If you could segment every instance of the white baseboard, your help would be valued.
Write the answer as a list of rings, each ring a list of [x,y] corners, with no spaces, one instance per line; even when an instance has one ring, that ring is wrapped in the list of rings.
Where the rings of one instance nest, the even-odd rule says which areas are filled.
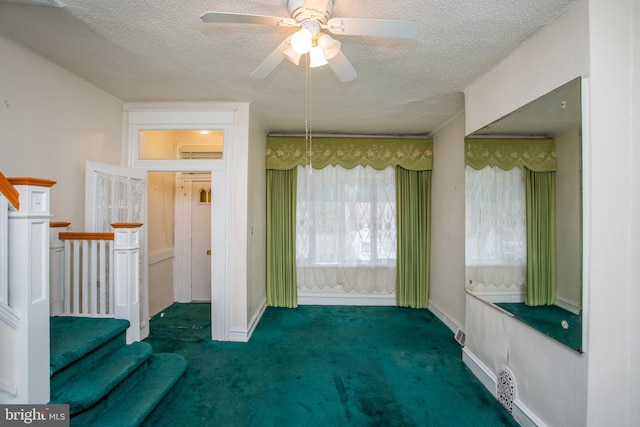
[[[495,398],[497,398],[497,378],[495,374],[470,351],[465,347],[463,350],[463,362],[472,372],[476,377]],[[546,424],[538,417],[521,401],[516,397],[513,402],[513,411],[512,415],[518,424],[523,427],[546,427]]]
[[[524,294],[513,292],[515,293],[505,293],[483,292],[474,293],[474,295],[481,299],[494,303],[523,303],[525,300]]]
[[[166,248],[153,252],[148,255],[148,265],[150,266],[157,263],[174,258],[174,248]]]
[[[248,325],[247,329],[239,328],[229,328],[229,341],[236,342],[248,342],[252,335],[266,309],[266,299],[256,311],[252,317]]]
[[[559,307],[576,315],[579,315],[581,310],[579,306],[573,302],[559,297],[556,297],[555,305]]]
[[[547,425],[528,409],[522,402],[517,399],[515,399],[513,403],[513,416],[520,426],[525,427],[547,427]]]
[[[463,348],[462,358],[463,362],[472,372],[477,379],[484,385],[486,389],[490,391],[495,398],[497,394],[497,376],[485,365],[466,347]]]
[[[462,329],[458,323],[453,319],[449,318],[437,305],[430,301],[429,300],[428,309],[440,320],[455,334],[457,331]]]
[[[395,295],[390,296],[386,295],[360,295],[338,294],[304,294],[298,293],[298,305],[328,305],[351,306],[396,306],[396,300]]]

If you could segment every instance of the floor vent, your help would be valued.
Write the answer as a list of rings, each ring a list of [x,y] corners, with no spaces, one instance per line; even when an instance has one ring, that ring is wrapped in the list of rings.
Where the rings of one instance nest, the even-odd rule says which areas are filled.
[[[455,340],[462,346],[466,345],[465,344],[465,334],[462,330],[458,329],[455,335]]]
[[[513,412],[513,404],[515,397],[515,381],[512,374],[508,368],[504,367],[498,374],[497,383],[497,398],[502,405],[512,414]]]

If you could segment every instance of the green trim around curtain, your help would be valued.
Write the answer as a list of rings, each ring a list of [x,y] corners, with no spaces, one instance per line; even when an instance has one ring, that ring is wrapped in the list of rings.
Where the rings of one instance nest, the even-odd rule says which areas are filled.
[[[363,138],[341,137],[312,137],[310,148],[304,137],[276,136],[267,136],[266,169],[287,170],[295,168],[299,165],[306,166],[311,156],[313,168],[321,169],[330,165],[334,166],[339,165],[347,169],[351,169],[358,165],[371,167],[381,170],[389,166],[400,166],[408,170],[432,170],[433,146],[433,139],[407,138]]]
[[[465,163],[478,171],[488,166],[492,167],[497,166],[504,170],[509,170],[515,167],[523,167],[536,172],[549,172],[557,170],[555,143],[553,139],[547,138],[510,138],[500,139],[478,138],[465,138]]]
[[[556,295],[555,217],[555,172],[535,172],[525,169],[526,189],[527,249],[527,271],[525,303],[530,306],[551,305],[555,303]]]
[[[431,201],[431,171],[410,171],[400,167],[396,167],[396,196],[397,242],[396,305],[402,307],[427,308],[428,304],[430,279]]]
[[[285,307],[294,308],[298,306],[297,295],[296,256],[296,205],[297,169],[287,170],[288,171],[267,170],[267,305],[277,307]]]

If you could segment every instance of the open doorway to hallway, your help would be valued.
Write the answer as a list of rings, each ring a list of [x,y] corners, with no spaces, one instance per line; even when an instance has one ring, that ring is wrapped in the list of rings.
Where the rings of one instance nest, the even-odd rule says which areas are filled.
[[[227,300],[229,252],[228,226],[230,211],[229,191],[230,187],[230,171],[229,167],[231,131],[234,125],[233,112],[224,110],[172,109],[157,107],[143,108],[139,105],[130,105],[127,114],[129,134],[127,151],[129,167],[143,169],[150,173],[173,173],[170,183],[178,181],[179,176],[186,173],[207,173],[211,184],[212,196],[210,225],[211,229],[211,249],[213,256],[208,257],[211,274],[211,338],[218,340],[228,340],[229,326]],[[190,282],[183,277],[191,273],[190,265],[191,259],[190,242],[185,244],[186,227],[180,227],[175,220],[189,217],[177,207],[187,205],[176,203],[176,192],[172,204],[166,203],[171,192],[164,192],[164,211],[149,208],[149,216],[145,223],[155,227],[153,222],[158,216],[167,215],[168,206],[175,206],[173,222],[164,221],[165,229],[161,229],[163,236],[175,236],[171,246],[154,247],[148,251],[150,263],[144,263],[152,271],[154,283],[157,277],[172,284],[158,288],[152,284],[153,309],[148,311],[150,315],[172,302],[192,302]],[[149,298],[145,298],[146,307],[151,306]],[[173,226],[173,234],[169,229]]]
[[[211,207],[212,195],[210,174],[198,173],[149,172],[149,199],[148,232],[149,258],[149,313],[152,317],[175,302],[211,302]]]

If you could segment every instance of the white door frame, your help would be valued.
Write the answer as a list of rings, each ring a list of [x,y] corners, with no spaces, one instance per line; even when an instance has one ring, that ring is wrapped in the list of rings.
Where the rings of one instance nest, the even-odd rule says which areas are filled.
[[[177,302],[192,302],[191,274],[192,270],[190,261],[191,257],[191,246],[192,232],[191,225],[192,191],[194,182],[207,182],[211,183],[211,178],[209,174],[185,174],[178,173],[176,177],[175,198],[174,233],[174,246],[175,250],[174,267],[174,300]]]
[[[230,255],[228,226],[231,216],[231,166],[234,122],[234,110],[202,107],[194,108],[185,107],[167,108],[133,104],[125,106],[128,135],[125,146],[125,155],[129,166],[144,169],[149,172],[202,172],[211,174],[212,192],[218,196],[212,201],[211,219],[212,252],[218,255],[212,259],[211,266],[212,271],[211,310],[212,340],[229,341],[229,256]],[[139,138],[141,130],[201,130],[204,129],[224,131],[224,154],[222,159],[200,160],[139,160]]]

